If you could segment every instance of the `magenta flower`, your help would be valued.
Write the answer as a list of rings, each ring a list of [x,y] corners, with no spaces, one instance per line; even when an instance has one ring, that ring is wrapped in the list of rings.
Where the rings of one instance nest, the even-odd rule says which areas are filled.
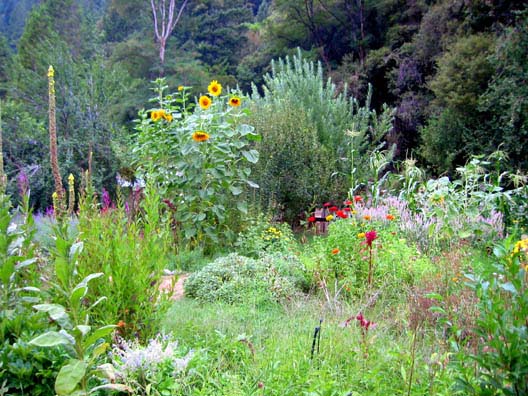
[[[373,230],[372,230],[365,233],[366,243],[369,247],[372,247],[372,243],[378,236],[377,237],[377,232]]]
[[[369,328],[375,328],[376,326],[377,325],[373,322],[366,320],[361,312],[356,316],[356,320],[358,320],[360,325],[362,329],[367,330],[369,330]]]

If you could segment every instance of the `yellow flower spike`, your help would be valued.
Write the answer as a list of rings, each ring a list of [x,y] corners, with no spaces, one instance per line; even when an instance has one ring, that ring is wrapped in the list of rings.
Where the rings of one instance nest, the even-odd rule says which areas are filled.
[[[68,177],[68,182],[69,184],[73,184],[75,179],[72,173],[70,173],[70,175]]]
[[[212,100],[207,96],[204,95],[199,98],[199,103],[200,107],[204,110],[206,110],[211,106],[212,102]]]
[[[53,66],[50,65],[48,69],[48,76],[49,78],[53,78],[54,76],[54,70]]]
[[[214,96],[218,96],[221,94],[222,90],[222,86],[215,80],[214,80],[209,84],[208,89],[208,91],[210,95]]]
[[[54,200],[58,199],[58,194],[55,190],[55,192],[53,192],[52,197],[53,201]]]

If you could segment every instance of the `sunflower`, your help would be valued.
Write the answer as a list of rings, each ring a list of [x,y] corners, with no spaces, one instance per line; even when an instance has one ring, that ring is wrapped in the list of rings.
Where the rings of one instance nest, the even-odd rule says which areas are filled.
[[[229,99],[229,105],[233,107],[237,107],[241,105],[241,99],[239,97],[235,96],[234,96]]]
[[[192,139],[197,142],[203,142],[208,140],[210,136],[206,132],[202,131],[195,131],[192,136]]]
[[[183,91],[184,90],[184,86],[181,85],[177,87],[178,91]]]
[[[150,115],[151,120],[155,122],[159,121],[162,117],[165,117],[165,111],[161,109],[159,110],[153,110]]]
[[[207,96],[204,95],[199,98],[199,104],[201,108],[205,110],[209,108],[211,106],[212,102],[212,100]]]
[[[167,122],[171,122],[173,119],[173,118],[172,114],[168,113],[164,113],[163,116],[163,117]]]
[[[221,84],[220,84],[215,80],[214,80],[209,84],[208,88],[208,92],[213,96],[218,96],[221,94],[222,88]]]

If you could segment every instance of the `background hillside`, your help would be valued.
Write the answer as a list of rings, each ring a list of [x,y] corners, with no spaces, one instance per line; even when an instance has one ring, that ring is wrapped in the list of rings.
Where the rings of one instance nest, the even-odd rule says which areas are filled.
[[[179,85],[191,86],[198,94],[212,78],[250,94],[253,83],[261,93],[265,74],[271,71],[271,60],[295,54],[299,47],[305,58],[321,62],[325,77],[331,77],[339,92],[346,92],[364,102],[372,83],[372,107],[379,112],[384,103],[395,109],[392,129],[383,139],[389,144],[396,144],[395,159],[415,158],[434,175],[451,173],[473,154],[490,154],[500,147],[510,170],[528,170],[528,14],[523,1],[445,0],[436,1],[414,0],[230,0],[189,0],[167,42],[164,62],[160,61],[158,45],[155,38],[151,6],[149,0],[3,0],[0,4],[0,91],[6,169],[11,180],[22,170],[32,178],[34,201],[45,207],[52,190],[47,147],[47,93],[46,70],[51,63],[56,68],[60,159],[63,172],[77,174],[88,167],[88,153],[93,151],[93,170],[97,186],[112,184],[118,169],[128,166],[127,148],[133,133],[131,122],[139,109],[148,105],[149,82],[163,74],[172,90]]]

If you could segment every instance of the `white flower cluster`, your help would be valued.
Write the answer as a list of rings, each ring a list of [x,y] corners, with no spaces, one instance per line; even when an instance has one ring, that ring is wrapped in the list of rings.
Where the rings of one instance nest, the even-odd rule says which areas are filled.
[[[171,341],[169,336],[163,336],[159,335],[155,338],[150,340],[147,346],[141,346],[137,340],[131,341],[127,341],[123,339],[119,339],[117,344],[114,345],[111,354],[112,361],[115,368],[117,376],[124,379],[134,377],[138,374],[142,373],[146,374],[148,373],[152,374],[156,372],[163,366],[170,365],[173,369],[173,375],[183,371],[187,366],[193,355],[192,349],[183,359],[176,357],[178,353],[178,341]]]

